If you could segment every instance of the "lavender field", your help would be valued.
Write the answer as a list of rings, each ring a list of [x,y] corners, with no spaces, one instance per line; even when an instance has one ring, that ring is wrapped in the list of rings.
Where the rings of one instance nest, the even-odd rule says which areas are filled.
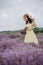
[[[34,43],[31,43],[27,44],[29,43],[24,43],[24,35],[20,34],[22,33],[17,33],[13,34],[15,33],[12,34],[0,33],[0,65],[43,65],[43,35],[37,35],[37,37],[39,41],[39,45],[35,45]]]

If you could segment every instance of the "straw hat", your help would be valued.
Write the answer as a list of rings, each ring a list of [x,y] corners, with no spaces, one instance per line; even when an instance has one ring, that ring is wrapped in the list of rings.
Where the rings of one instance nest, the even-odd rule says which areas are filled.
[[[32,16],[26,13],[26,14],[23,15],[23,18],[27,18],[25,17],[27,16],[33,20],[34,22],[34,18],[32,18]]]

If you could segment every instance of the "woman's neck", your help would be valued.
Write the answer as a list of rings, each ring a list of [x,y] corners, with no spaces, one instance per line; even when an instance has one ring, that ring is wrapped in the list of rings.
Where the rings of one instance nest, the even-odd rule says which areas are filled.
[[[26,24],[29,24],[29,21],[26,21]],[[30,24],[31,24],[31,23],[30,22]]]
[[[26,21],[26,23],[27,25],[29,21]]]

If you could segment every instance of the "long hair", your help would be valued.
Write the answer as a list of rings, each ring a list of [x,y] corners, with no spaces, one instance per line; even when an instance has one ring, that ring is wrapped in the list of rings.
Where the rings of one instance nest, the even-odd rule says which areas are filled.
[[[28,22],[31,23],[32,23],[32,19],[28,16],[27,15]],[[26,20],[26,22],[27,22],[27,21]]]
[[[23,18],[27,17],[28,21],[27,19],[26,24],[28,24],[28,22],[31,23],[34,21],[31,19],[31,16],[30,18],[28,14],[24,14]]]

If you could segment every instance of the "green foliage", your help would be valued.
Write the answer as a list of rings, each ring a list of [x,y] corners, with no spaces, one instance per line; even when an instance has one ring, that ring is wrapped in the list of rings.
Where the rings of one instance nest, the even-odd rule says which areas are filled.
[[[20,33],[21,31],[22,30],[17,30],[15,31],[1,31],[0,33],[12,34],[11,33],[13,34],[14,33]],[[38,28],[38,27],[34,29],[34,32],[37,33],[43,33],[43,28]]]
[[[43,33],[43,28],[35,28],[34,31],[36,33]]]

